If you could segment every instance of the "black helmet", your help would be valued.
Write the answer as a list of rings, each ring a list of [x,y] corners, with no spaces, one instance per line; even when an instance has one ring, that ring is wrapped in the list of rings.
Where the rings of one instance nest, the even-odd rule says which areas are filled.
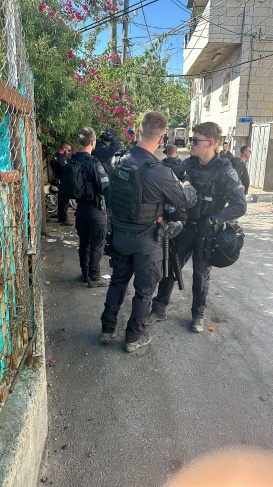
[[[100,139],[103,141],[110,141],[112,137],[113,138],[118,138],[118,134],[114,129],[108,128],[110,129],[107,129],[101,134]]]
[[[244,238],[245,236],[242,229],[237,222],[233,221],[234,222],[226,222],[225,228],[219,232],[219,234],[213,239],[213,243],[210,260],[210,265],[221,268],[226,267],[231,265],[238,260],[240,253],[244,243]]]

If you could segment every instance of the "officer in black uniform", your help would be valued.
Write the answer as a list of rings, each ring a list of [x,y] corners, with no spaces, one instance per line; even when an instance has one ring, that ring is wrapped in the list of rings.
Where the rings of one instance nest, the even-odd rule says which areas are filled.
[[[189,183],[185,185],[181,183],[170,169],[163,166],[153,154],[162,141],[167,122],[165,116],[158,112],[148,112],[143,116],[137,134],[138,143],[122,156],[112,172],[108,194],[108,199],[112,213],[113,238],[112,245],[112,260],[113,272],[106,299],[105,307],[101,317],[102,325],[101,343],[109,343],[116,334],[117,317],[125,296],[129,281],[134,274],[135,295],[132,301],[132,312],[127,324],[124,351],[131,352],[150,343],[151,339],[150,335],[145,333],[145,320],[149,312],[153,293],[162,276],[162,264],[163,258],[162,243],[158,237],[160,228],[156,221],[161,221],[165,199],[176,207],[191,207],[196,201],[196,193],[194,189]]]
[[[174,173],[180,181],[184,182],[186,174],[186,169],[184,164],[182,160],[178,156],[177,150],[177,146],[175,145],[168,144],[166,148],[165,148],[163,152],[167,156],[162,160],[162,164],[166,167],[169,167]],[[180,221],[184,224],[186,220],[187,216],[187,208],[175,208],[171,206],[167,201],[164,208],[166,212],[165,214],[167,221]],[[170,243],[172,244],[173,240]]]
[[[242,185],[235,170],[227,159],[222,159],[214,152],[221,134],[220,126],[212,122],[207,122],[196,125],[193,129],[194,134],[191,143],[191,157],[186,161],[187,174],[197,192],[197,202],[195,206],[189,209],[187,222],[183,230],[176,238],[179,250],[180,263],[185,264],[192,254],[193,261],[193,275],[192,332],[202,332],[204,327],[204,312],[206,308],[210,277],[210,267],[209,262],[212,240],[219,231],[224,222],[238,218],[246,212],[246,201]],[[168,278],[163,278],[159,285],[157,296],[153,299],[152,310],[146,321],[146,325],[166,319],[166,308],[169,302],[174,283],[174,279],[171,273]]]
[[[79,141],[82,149],[72,157],[82,163],[86,177],[86,196],[77,202],[76,219],[76,227],[79,238],[79,255],[83,281],[88,283],[88,287],[92,288],[97,287],[107,287],[107,282],[100,277],[100,262],[103,254],[107,229],[107,222],[106,207],[104,197],[104,192],[109,185],[109,178],[103,166],[91,153],[94,149],[96,144],[96,135],[94,129],[87,127],[83,127],[79,132]]]
[[[69,226],[73,226],[73,224],[68,218],[67,214],[69,206],[69,199],[62,192],[62,186],[61,182],[62,178],[62,168],[64,167],[71,152],[71,145],[65,141],[61,143],[58,153],[57,151],[54,156],[50,162],[50,165],[53,171],[55,177],[58,181],[58,222],[62,225]]]
[[[246,165],[249,158],[251,154],[251,150],[249,146],[242,146],[240,149],[240,154],[239,161],[240,159],[242,165],[241,176],[241,181],[244,188],[244,192],[247,196],[250,183],[250,179]]]
[[[119,139],[116,131],[112,129],[107,129],[101,134],[100,139],[96,142],[96,147],[93,152],[93,156],[97,158],[100,161],[107,173],[109,173],[111,166],[111,162],[116,152],[120,151],[122,149],[122,145]]]
[[[178,178],[178,179],[182,181],[184,179],[186,172],[185,166],[182,161],[178,156],[177,150],[177,146],[175,145],[168,144],[166,148],[163,152],[166,156],[167,157],[162,160],[162,164],[167,167],[171,168]]]

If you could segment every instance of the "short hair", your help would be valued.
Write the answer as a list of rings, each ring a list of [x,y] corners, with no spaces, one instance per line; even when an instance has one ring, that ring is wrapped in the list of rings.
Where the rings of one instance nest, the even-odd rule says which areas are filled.
[[[72,145],[68,142],[66,141],[62,141],[64,142],[61,142],[60,149],[62,150],[66,148],[66,146],[72,147],[70,146]]]
[[[177,154],[177,147],[178,146],[174,145],[169,144],[168,146],[167,144],[167,155],[176,154]]]
[[[90,145],[91,142],[95,140],[96,140],[96,134],[94,129],[89,127],[84,127],[80,129],[78,134],[79,138],[79,141],[80,145],[84,147]]]
[[[140,133],[142,139],[149,140],[153,141],[160,138],[164,133],[166,129],[168,121],[166,117],[162,113],[155,111],[145,113],[141,120],[139,129]]]
[[[240,152],[241,154],[246,150],[248,150],[246,149],[250,147],[247,145],[245,145],[240,148]]]
[[[195,133],[199,133],[207,137],[207,138],[211,138],[216,143],[218,142],[221,136],[222,132],[222,130],[219,125],[213,122],[206,122],[198,124],[197,124],[192,128],[192,132]]]
[[[226,145],[230,146],[229,145],[229,144],[226,140],[223,144],[223,146]]]

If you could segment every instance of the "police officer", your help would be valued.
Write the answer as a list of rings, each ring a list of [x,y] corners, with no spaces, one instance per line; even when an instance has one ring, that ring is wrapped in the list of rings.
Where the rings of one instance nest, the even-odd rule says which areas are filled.
[[[221,134],[220,126],[212,122],[207,122],[196,125],[193,129],[194,133],[191,142],[191,157],[186,161],[187,172],[193,185],[197,192],[197,202],[195,206],[189,209],[187,222],[181,233],[176,237],[179,249],[180,263],[185,263],[192,254],[193,262],[193,277],[192,326],[192,332],[202,332],[204,327],[204,312],[206,308],[210,276],[210,267],[209,262],[212,239],[218,232],[224,222],[238,218],[246,212],[246,201],[242,185],[235,170],[227,159],[222,159],[214,152]],[[166,308],[169,302],[174,283],[173,275],[163,278],[159,285],[157,296],[153,299],[152,310],[145,324],[152,324],[160,320],[166,319]]]
[[[186,174],[186,169],[184,164],[182,160],[178,156],[177,150],[177,146],[175,145],[168,144],[166,148],[165,148],[163,152],[167,156],[162,160],[162,164],[166,167],[169,167],[174,173],[180,181],[184,182]],[[166,212],[165,214],[167,221],[181,221],[183,224],[186,220],[187,216],[187,212],[186,208],[175,208],[169,205],[169,202],[166,202],[164,208]],[[171,240],[171,245],[174,240]]]
[[[62,177],[62,168],[64,167],[71,152],[71,145],[65,141],[61,143],[59,150],[55,154],[51,161],[50,160],[50,165],[53,171],[55,178],[58,179],[58,222],[62,225],[69,226],[73,226],[73,224],[68,218],[67,214],[69,206],[69,199],[62,192],[62,187],[61,183]]]
[[[240,156],[239,158],[242,164],[241,181],[244,188],[244,192],[247,196],[250,183],[250,179],[246,165],[249,158],[251,154],[251,150],[249,146],[242,146],[240,149]]]
[[[166,132],[163,137],[164,148],[166,148],[168,140],[168,136]]]
[[[100,161],[107,173],[109,173],[111,166],[111,162],[116,152],[120,151],[122,149],[122,145],[119,139],[116,131],[112,129],[107,129],[101,134],[100,138],[97,142],[92,156],[96,157]]]
[[[86,180],[86,193],[85,197],[77,201],[76,220],[76,227],[79,238],[79,255],[83,281],[88,283],[88,287],[92,288],[97,287],[107,287],[106,281],[100,277],[100,262],[103,254],[107,229],[107,221],[106,208],[104,198],[104,192],[109,184],[109,178],[102,164],[94,157],[91,154],[96,145],[96,135],[94,129],[85,127],[79,130],[79,141],[82,148],[72,157],[83,164]]]
[[[121,157],[112,174],[108,194],[112,216],[113,235],[112,248],[112,262],[113,272],[106,299],[105,307],[101,317],[102,327],[101,343],[109,343],[116,334],[117,318],[121,306],[123,302],[129,281],[134,274],[135,295],[132,301],[132,311],[127,324],[124,351],[133,352],[139,348],[148,345],[151,341],[150,335],[145,333],[144,323],[149,311],[153,293],[162,276],[162,262],[163,258],[162,243],[158,237],[158,224],[155,222],[161,220],[165,199],[169,200],[175,207],[191,207],[196,201],[196,192],[189,183],[184,186],[169,168],[163,166],[153,154],[162,141],[167,122],[165,116],[158,112],[148,112],[143,116],[137,134],[138,143]]]
[[[186,173],[185,166],[182,161],[178,156],[177,150],[177,146],[175,145],[168,144],[166,148],[166,149],[162,152],[166,154],[166,158],[162,159],[162,164],[167,167],[170,167],[179,179],[182,181],[185,176]]]

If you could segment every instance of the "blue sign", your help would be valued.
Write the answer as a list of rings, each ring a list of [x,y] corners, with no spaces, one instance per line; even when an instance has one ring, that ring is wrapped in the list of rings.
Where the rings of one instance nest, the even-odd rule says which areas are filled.
[[[251,123],[252,121],[252,117],[242,117],[244,118],[239,118],[239,123]]]

